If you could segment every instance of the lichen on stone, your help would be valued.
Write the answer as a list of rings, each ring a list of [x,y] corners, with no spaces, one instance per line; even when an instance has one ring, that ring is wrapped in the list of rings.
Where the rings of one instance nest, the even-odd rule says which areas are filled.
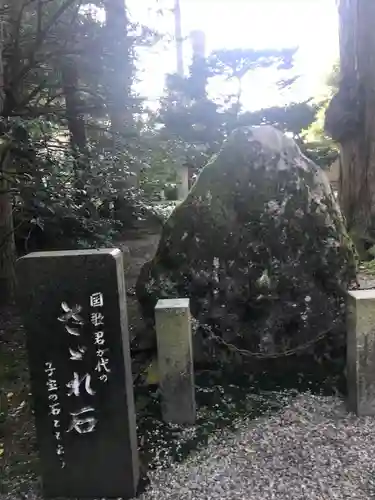
[[[186,199],[175,210],[164,226],[156,257],[143,268],[137,284],[137,293],[144,315],[152,321],[154,307],[159,297],[190,297],[192,316],[217,336],[241,349],[257,353],[276,353],[312,341],[324,330],[331,329],[332,333],[315,348],[321,353],[330,353],[328,357],[342,360],[345,348],[344,322],[346,289],[357,273],[353,246],[345,228],[345,223],[324,172],[303,155],[294,141],[270,126],[241,128],[232,133],[218,154],[207,163]],[[307,355],[315,359],[317,354],[314,347]]]

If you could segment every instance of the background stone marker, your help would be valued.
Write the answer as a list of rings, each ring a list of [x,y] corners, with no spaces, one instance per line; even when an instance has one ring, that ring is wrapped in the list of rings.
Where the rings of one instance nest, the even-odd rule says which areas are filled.
[[[132,498],[136,493],[139,473],[134,402],[126,309],[126,299],[122,255],[119,249],[43,252],[29,254],[18,261],[19,301],[27,334],[27,343],[39,449],[41,461],[44,495],[50,497]]]
[[[192,347],[192,338],[189,299],[166,299],[159,300],[155,308],[155,317],[158,353],[158,364],[162,402],[162,409],[163,419],[167,422],[179,424],[195,424],[196,414],[193,358]]]
[[[178,200],[183,200],[188,196],[189,192],[189,169],[186,165],[181,165],[178,170],[178,181],[177,185],[178,195]]]
[[[347,320],[347,371],[348,393],[348,406],[349,410],[354,412],[358,415],[371,416],[375,415],[375,290],[359,290],[349,292],[348,297]]]

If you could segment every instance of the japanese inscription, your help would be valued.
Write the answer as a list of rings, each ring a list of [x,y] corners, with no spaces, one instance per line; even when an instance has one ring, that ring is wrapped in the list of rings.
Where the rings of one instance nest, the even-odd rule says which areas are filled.
[[[97,363],[95,369],[98,372],[100,380],[105,383],[108,381],[108,375],[111,371],[108,365],[110,360],[105,356],[108,350],[105,346],[104,329],[104,316],[101,311],[104,304],[103,296],[102,293],[95,293],[90,296],[90,302],[91,310],[90,319],[94,329],[94,342],[96,349]]]
[[[82,251],[40,252],[22,257],[17,263],[18,281],[18,297],[26,333],[34,414],[36,426],[44,498],[134,498],[138,482],[139,468],[129,340],[126,316],[126,300],[122,254],[118,249],[96,249]]]
[[[76,412],[71,412],[72,420],[70,427],[68,428],[67,432],[74,430],[78,433],[81,434],[89,433],[94,431],[97,420],[92,414],[95,410],[94,408],[90,407],[85,407]]]
[[[61,428],[60,413],[61,415],[61,406],[59,401],[57,380],[53,378],[56,370],[51,361],[47,361],[45,364],[44,371],[47,377],[46,385],[47,385],[49,408],[50,412],[48,413],[52,416],[53,424],[53,432],[56,443],[56,454],[58,455],[61,467],[63,469],[66,465],[64,459],[64,447],[62,443]]]
[[[94,431],[98,421],[95,415],[95,408],[84,406],[75,411],[69,412],[71,420],[67,432],[75,431],[79,434],[83,434]],[[63,323],[65,329],[68,334],[74,337],[81,337],[81,327],[84,327],[85,322],[82,316],[82,305],[77,305],[70,307],[66,302],[62,302],[61,307],[63,314],[57,318]],[[89,373],[79,374],[79,367],[73,373],[73,377],[66,385],[68,397],[72,396],[79,398],[83,391],[90,396],[94,396],[96,392],[91,386],[92,378]],[[78,338],[74,347],[69,347],[70,360],[77,362],[83,361],[84,356],[87,351],[87,346],[81,345]],[[90,298],[90,305],[92,300],[92,295]]]
[[[103,295],[100,291],[91,295],[89,300],[91,309],[90,312],[90,322],[93,329],[94,343],[96,354],[96,362],[95,369],[101,382],[106,383],[110,372],[109,361],[105,344],[104,332],[105,320],[102,310],[104,303]],[[83,309],[81,305],[70,306],[64,300],[61,304],[62,314],[58,317],[58,321],[63,323],[65,330],[71,337],[81,337],[81,329],[85,324],[83,317]],[[75,431],[79,434],[94,432],[98,421],[95,415],[95,408],[92,406],[84,406],[76,411],[70,412],[71,422],[67,432]],[[88,373],[80,374],[78,367],[77,371],[73,371],[72,378],[66,383],[67,393],[68,397],[73,396],[77,398],[84,392],[90,396],[94,396],[96,392],[92,385],[92,375]],[[88,350],[87,346],[82,344],[77,338],[74,346],[69,347],[69,360],[76,362],[83,361],[84,357]]]

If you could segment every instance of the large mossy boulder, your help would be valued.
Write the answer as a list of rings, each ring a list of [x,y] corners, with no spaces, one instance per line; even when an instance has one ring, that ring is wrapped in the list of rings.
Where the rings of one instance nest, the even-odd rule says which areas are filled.
[[[270,126],[238,128],[227,140],[218,154],[206,165],[186,199],[177,207],[165,224],[155,258],[143,267],[137,283],[137,295],[144,317],[152,323],[155,303],[161,298],[190,297],[191,312],[199,326],[197,336],[203,343],[206,359],[219,355],[225,350],[234,352],[238,349],[253,353],[238,354],[237,358],[249,361],[249,367],[270,366],[268,361],[278,360],[280,366],[296,367],[292,361],[302,358],[302,368],[309,359],[319,364],[334,361],[345,362],[345,297],[347,289],[356,278],[356,261],[353,247],[345,228],[344,221],[324,171],[303,155],[294,141]]]

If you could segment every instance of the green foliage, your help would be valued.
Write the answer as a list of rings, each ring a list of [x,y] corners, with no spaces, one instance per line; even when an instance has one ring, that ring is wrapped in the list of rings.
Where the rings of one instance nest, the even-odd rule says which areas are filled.
[[[112,198],[116,192],[121,173],[114,174],[112,161],[90,161],[90,170],[84,171],[80,179],[84,188],[80,193],[76,186],[76,159],[66,144],[60,145],[57,134],[62,131],[44,120],[21,121],[17,119],[16,123],[9,123],[8,137],[13,159],[17,167],[14,176],[14,182],[16,193],[14,208],[14,217],[18,247],[20,252],[25,252],[39,248],[47,248],[51,249],[62,248],[85,247],[93,245],[108,244],[116,229],[116,225],[110,220],[100,217],[100,210],[103,200]],[[25,136],[25,141],[16,140],[21,126]],[[77,194],[83,194],[78,202]]]
[[[173,141],[176,145],[172,161],[178,165],[186,164],[197,174],[212,155],[218,151],[223,141],[233,129],[245,122],[249,124],[260,124],[264,122],[263,117],[265,110],[255,113],[241,113],[242,78],[249,72],[261,68],[274,67],[281,71],[292,68],[295,49],[269,50],[258,51],[251,49],[214,50],[206,59],[200,55],[194,55],[189,70],[189,74],[184,77],[175,74],[169,75],[166,80],[166,89],[156,121],[161,127],[159,134],[161,140]],[[223,105],[218,104],[206,94],[209,81],[218,77],[224,77],[238,82],[238,92],[234,95],[225,96]],[[294,105],[289,114],[294,114],[289,120],[302,122],[301,126],[297,122],[292,130],[300,131],[301,127],[311,123],[315,112],[306,104]],[[271,120],[273,124],[277,120],[287,120],[280,108],[274,108],[273,113],[279,116]]]
[[[146,199],[153,201],[160,200],[162,196],[161,194],[163,190],[168,190],[168,188],[173,188],[178,183],[177,170],[177,165],[173,162],[172,158],[177,155],[175,142],[171,141],[163,141],[158,137],[153,134],[152,137],[148,138],[151,145],[150,151],[151,153],[151,160],[150,165],[141,172],[140,181],[140,186]]]
[[[336,148],[328,141],[321,140],[323,141],[309,142],[305,142],[301,144],[301,149],[304,154],[312,160],[323,169],[328,169],[338,157],[338,152]]]
[[[136,46],[150,46],[159,36],[138,23],[128,20],[124,9],[124,24],[119,26],[122,47],[127,49],[121,56],[121,65],[113,66],[118,62],[113,31],[96,19],[80,0],[58,0],[50,2],[18,0],[11,4],[14,12],[6,9],[3,14],[8,17],[11,36],[6,39],[3,62],[6,70],[5,86],[9,86],[2,111],[1,132],[1,146],[2,150],[0,179],[7,178],[13,198],[15,235],[18,249],[21,253],[41,248],[48,249],[110,245],[113,238],[122,227],[131,225],[144,215],[146,208],[133,174],[146,168],[150,157],[147,147],[140,139],[140,128],[134,116],[141,111],[142,101],[131,90],[136,77]],[[123,83],[127,91],[118,96],[116,92]],[[12,75],[8,68],[16,68]],[[110,105],[115,98],[117,106]]]
[[[169,218],[172,213],[179,203],[178,201],[167,201],[163,202],[153,203],[152,209],[153,213],[157,216],[162,223],[165,223]]]
[[[303,130],[310,126],[316,116],[317,110],[317,106],[312,104],[309,101],[298,103],[293,103],[287,106],[282,107],[276,106],[253,112],[247,112],[242,114],[239,118],[239,125],[271,125],[275,126],[284,132],[288,132],[292,133],[294,138],[299,138]]]
[[[339,65],[337,62],[333,67],[326,81],[326,88],[325,95],[315,104],[316,112],[315,120],[308,126],[303,127],[305,130],[303,135],[306,143],[308,144],[307,149],[309,152],[309,156],[319,158],[318,163],[324,167],[327,166],[334,161],[337,156],[339,151],[338,146],[333,140],[324,133],[324,125],[325,113],[330,100],[338,88],[339,80]]]
[[[17,0],[14,4],[15,11],[10,18],[11,36],[5,39],[4,66],[15,70],[5,82],[7,93],[2,112],[1,145],[12,165],[0,175],[9,177],[14,207],[14,221],[17,244],[20,253],[39,248],[65,248],[109,244],[118,231],[157,211],[153,203],[161,199],[163,190],[166,198],[175,196],[179,167],[187,166],[197,174],[234,128],[240,125],[273,124],[298,138],[316,117],[316,106],[308,102],[244,113],[241,105],[242,79],[250,72],[260,68],[274,67],[283,75],[293,68],[294,49],[256,51],[252,49],[216,50],[207,57],[194,56],[187,76],[167,75],[165,94],[160,102],[160,110],[145,124],[139,118],[143,110],[143,101],[133,92],[133,84],[136,80],[137,48],[151,45],[160,39],[160,34],[128,18],[126,9],[120,22],[113,14],[113,3],[105,1],[92,3],[107,10],[107,25],[100,22],[81,0],[37,1],[37,6],[25,0]],[[218,76],[238,82],[238,92],[224,97],[224,104],[219,104],[208,96],[207,88],[210,81]],[[114,43],[114,30],[118,29],[119,42]],[[168,212],[162,208],[158,216]]]
[[[234,49],[222,49],[213,51],[208,60],[213,74],[225,75],[229,78],[241,78],[246,75],[249,71],[253,71],[260,68],[268,68],[275,65],[278,69],[290,69],[293,65],[292,60],[297,49],[283,49],[279,50],[275,49],[260,50],[241,48]]]

